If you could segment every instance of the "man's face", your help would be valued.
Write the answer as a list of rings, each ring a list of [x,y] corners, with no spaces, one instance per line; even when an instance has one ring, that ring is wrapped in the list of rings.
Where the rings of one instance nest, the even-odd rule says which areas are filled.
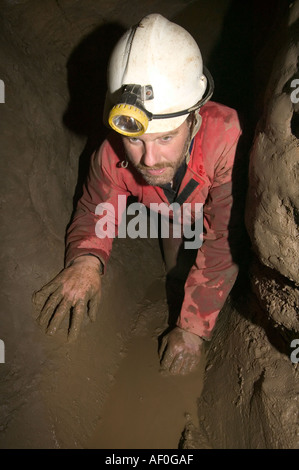
[[[190,132],[190,122],[188,118],[181,126],[174,130],[166,133],[156,133],[144,134],[137,138],[129,137],[122,137],[128,159],[133,165],[142,175],[146,182],[151,185],[160,186],[172,181],[177,170],[183,162],[189,144]]]

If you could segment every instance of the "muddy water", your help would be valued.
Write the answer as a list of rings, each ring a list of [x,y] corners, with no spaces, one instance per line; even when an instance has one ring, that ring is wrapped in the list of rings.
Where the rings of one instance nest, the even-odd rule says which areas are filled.
[[[127,350],[118,370],[108,399],[104,407],[102,416],[92,437],[87,444],[85,448],[112,449],[178,449],[181,434],[187,421],[191,419],[193,423],[197,424],[197,401],[201,393],[202,389],[205,360],[204,356],[198,371],[187,376],[165,376],[159,372],[159,364],[157,352],[158,346],[158,337],[165,327],[165,323],[167,319],[165,302],[162,291],[156,284],[152,299],[140,306],[140,314],[137,320],[132,338],[127,346]]]

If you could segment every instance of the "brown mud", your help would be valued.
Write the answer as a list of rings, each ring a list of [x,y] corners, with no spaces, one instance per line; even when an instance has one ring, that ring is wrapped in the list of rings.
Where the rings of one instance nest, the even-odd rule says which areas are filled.
[[[145,308],[126,350],[125,355],[120,364],[99,422],[91,438],[86,444],[86,448],[123,449],[178,449],[182,432],[188,422],[193,421],[197,422],[197,403],[202,391],[205,359],[204,354],[200,365],[197,371],[187,376],[176,376],[164,375],[159,371],[158,348],[158,339],[165,326],[161,326],[161,312],[165,311],[162,298],[153,308],[149,303]]]

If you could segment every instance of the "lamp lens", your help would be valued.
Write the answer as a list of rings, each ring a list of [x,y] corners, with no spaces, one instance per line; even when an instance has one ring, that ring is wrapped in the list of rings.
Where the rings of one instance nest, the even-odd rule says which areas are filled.
[[[143,127],[141,123],[134,118],[130,116],[120,115],[116,115],[113,119],[113,123],[116,128],[120,131],[132,133],[136,133],[142,131]]]

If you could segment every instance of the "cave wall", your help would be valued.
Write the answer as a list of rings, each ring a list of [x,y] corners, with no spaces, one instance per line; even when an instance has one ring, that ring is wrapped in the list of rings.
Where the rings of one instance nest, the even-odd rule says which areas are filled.
[[[299,71],[298,67],[299,45],[299,5],[296,1],[290,11],[287,23],[283,25],[280,35],[281,43],[273,68],[265,96],[264,112],[258,124],[250,159],[249,184],[246,219],[246,224],[252,243],[252,247],[257,259],[252,270],[253,288],[257,296],[270,317],[277,326],[298,336],[299,328],[299,292],[298,288],[299,282],[298,258],[299,246],[299,221],[298,174],[299,154],[298,97]]]
[[[192,422],[187,425],[182,440],[182,448],[270,449],[299,449],[298,362],[291,360],[291,341],[299,336],[298,255],[299,251],[298,210],[298,166],[299,162],[298,105],[291,97],[294,87],[291,82],[298,77],[299,35],[299,1],[292,4],[262,52],[256,63],[261,67],[264,58],[275,50],[275,58],[263,99],[256,104],[260,114],[250,154],[248,186],[245,216],[245,221],[251,244],[252,254],[249,265],[249,278],[243,273],[238,280],[222,312],[213,338],[209,347],[204,389],[199,401],[199,426]],[[258,79],[260,69],[255,73]]]

